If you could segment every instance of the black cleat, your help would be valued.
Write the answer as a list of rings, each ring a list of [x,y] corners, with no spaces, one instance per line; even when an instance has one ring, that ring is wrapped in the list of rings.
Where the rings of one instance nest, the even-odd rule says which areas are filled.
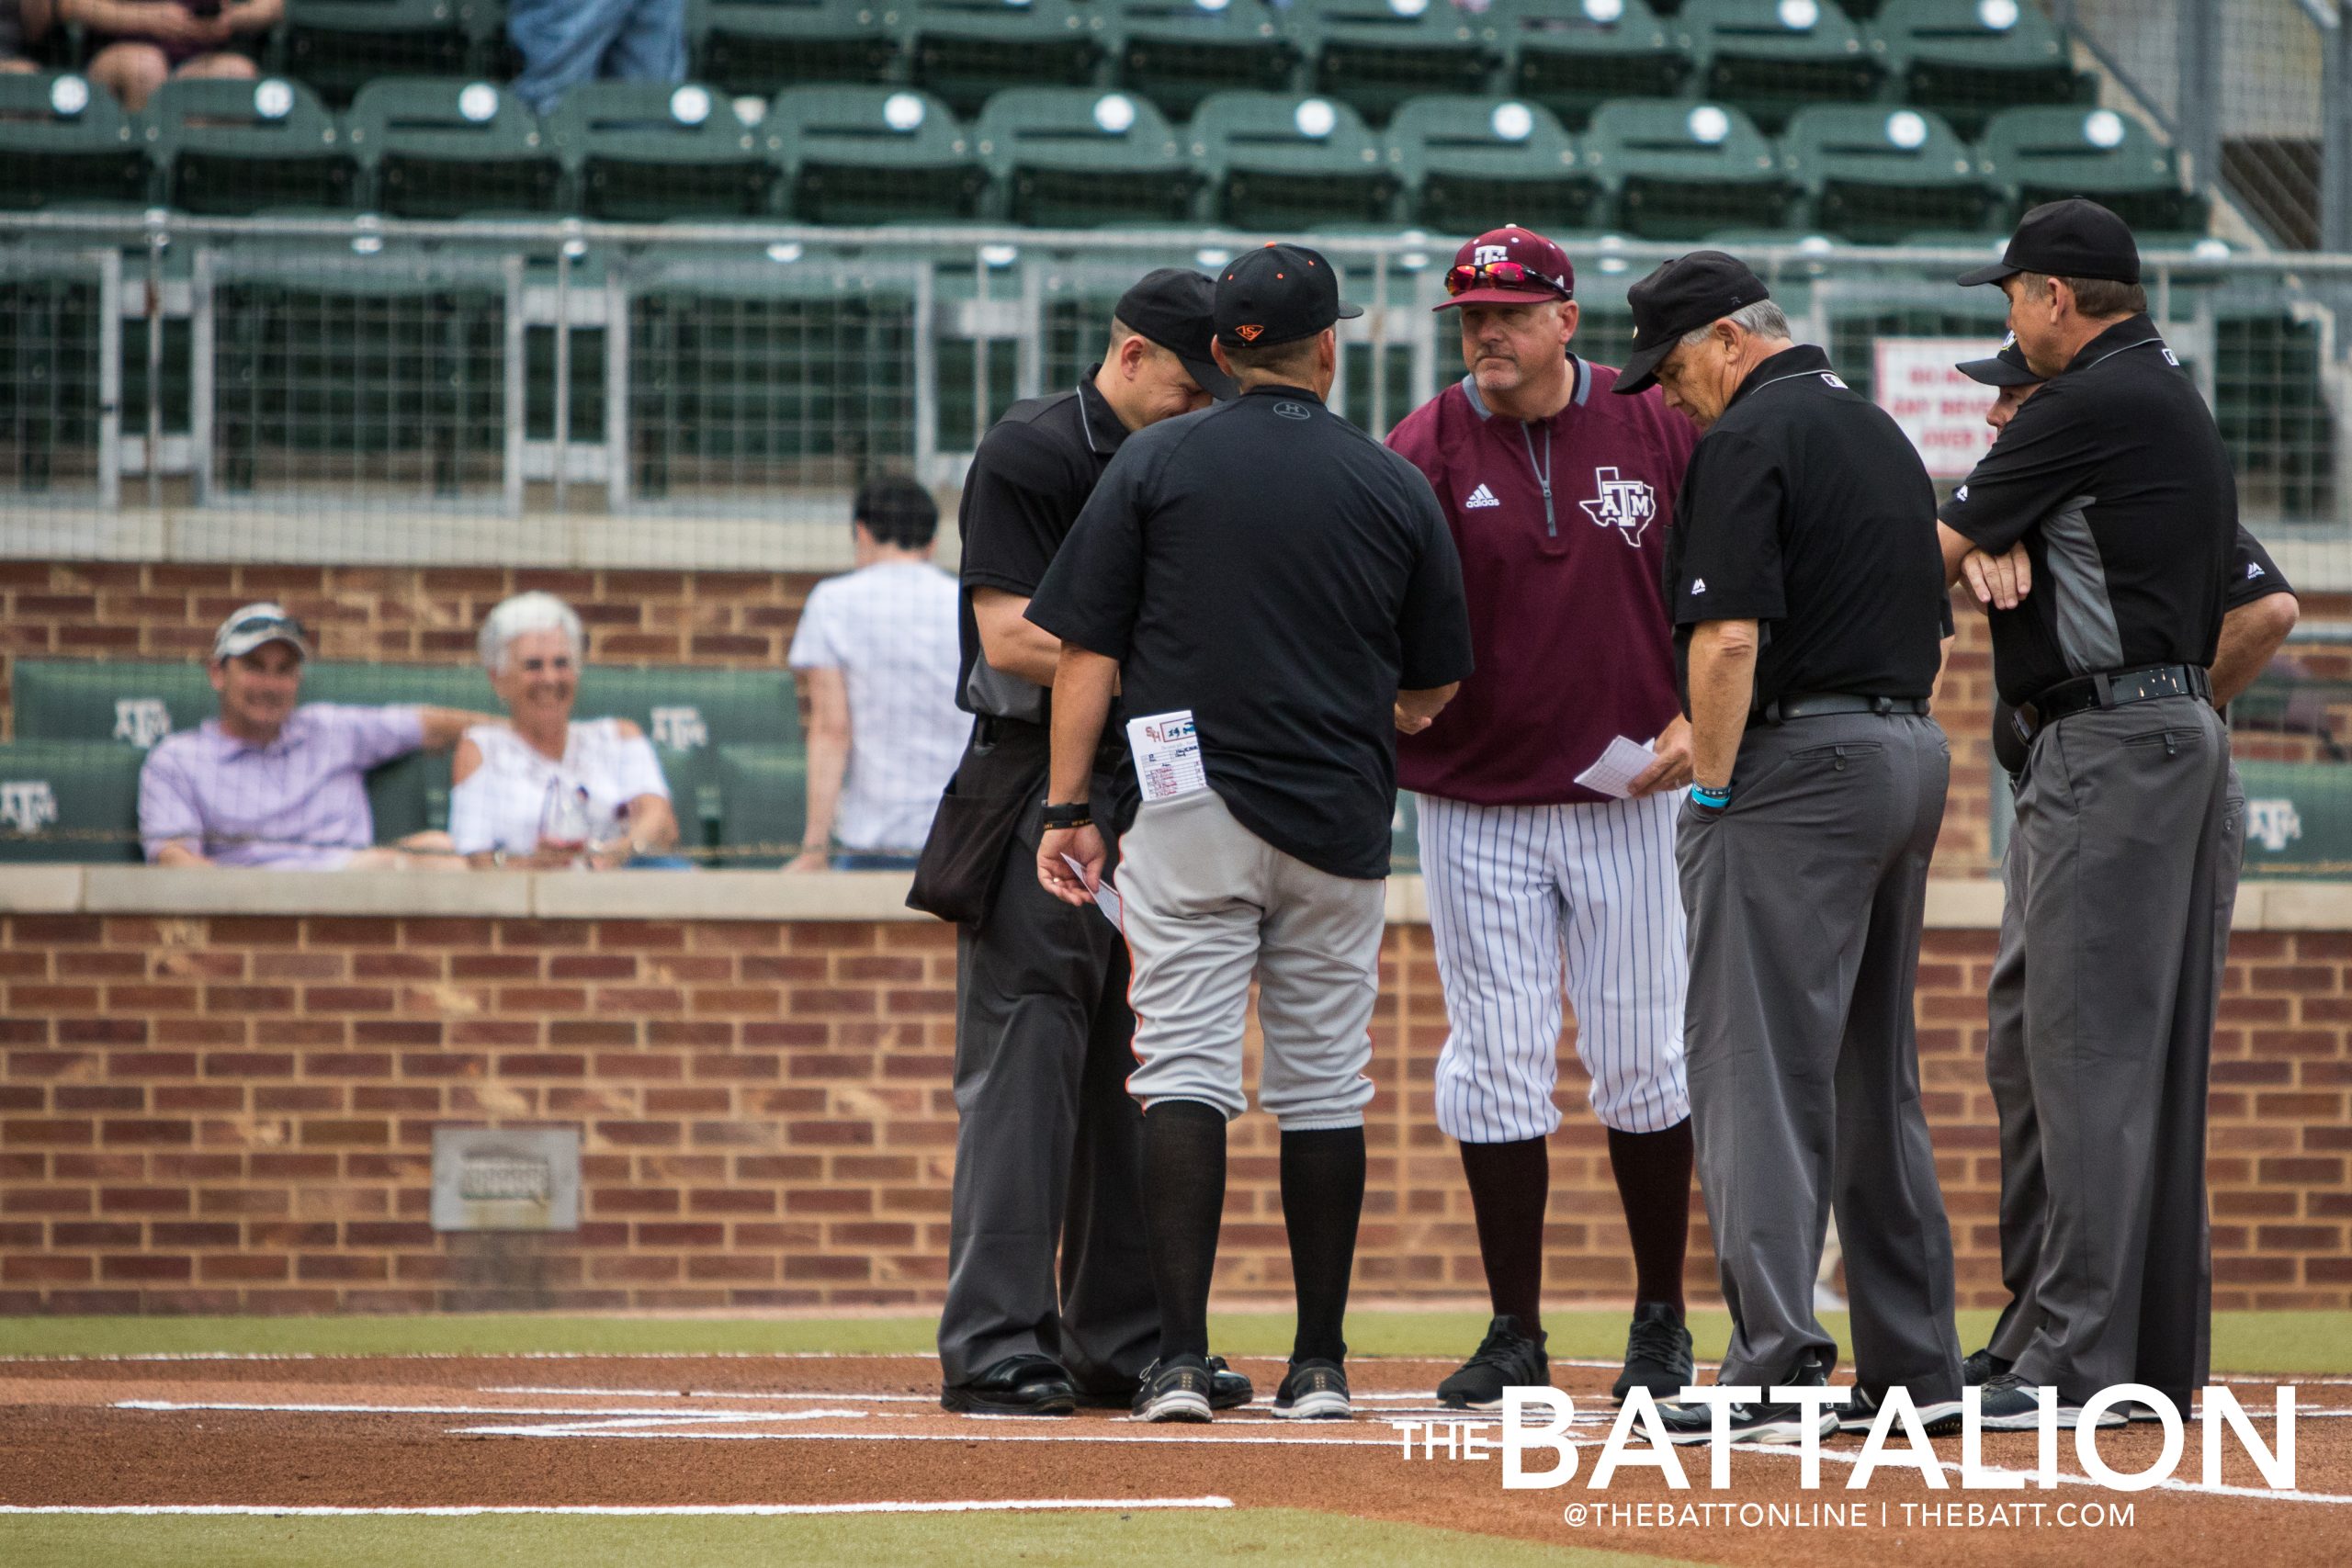
[[[1503,1391],[1509,1387],[1549,1384],[1548,1359],[1543,1337],[1531,1337],[1521,1332],[1514,1315],[1495,1315],[1483,1340],[1469,1361],[1437,1385],[1436,1396],[1446,1407],[1487,1412],[1501,1409]]]
[[[1656,1400],[1670,1400],[1693,1382],[1694,1367],[1691,1338],[1679,1314],[1662,1303],[1638,1303],[1631,1326],[1624,1366],[1611,1393],[1621,1404],[1635,1386],[1646,1388]]]

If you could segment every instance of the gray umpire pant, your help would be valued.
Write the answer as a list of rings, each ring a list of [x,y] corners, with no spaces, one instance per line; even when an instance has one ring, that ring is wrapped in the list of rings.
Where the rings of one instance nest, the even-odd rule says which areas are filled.
[[[1691,958],[1686,1041],[1698,1168],[1734,1332],[1718,1381],[1770,1385],[1795,1374],[1809,1357],[1832,1365],[1837,1348],[1812,1311],[1813,1288],[1831,1211],[1842,1240],[1859,1381],[1870,1391],[1902,1384],[1919,1401],[1956,1398],[1960,1385],[1951,1244],[1918,1091],[1913,1003],[1928,870],[1943,813],[1951,763],[1942,730],[1925,716],[1858,714],[1810,717],[1747,731],[1735,768],[1733,803],[1721,814],[1684,808],[1678,853]]]
[[[2037,736],[2017,797],[2018,823],[2007,850],[2002,936],[1988,989],[1987,1074],[2001,1125],[2001,1270],[2011,1297],[1987,1347],[2031,1382],[2053,1382],[2070,1401],[2126,1380],[2150,1382],[2182,1405],[2209,1368],[2211,1268],[2204,1183],[2204,1126],[2211,1041],[2241,864],[2245,802],[2218,715],[2186,697],[2066,717]],[[2067,1191],[2064,1233],[2058,1224],[2058,1189]]]
[[[1159,1314],[1142,1231],[1140,1109],[1125,1091],[1134,1024],[1126,1000],[1129,962],[1119,934],[1095,908],[1068,906],[1043,891],[1035,869],[1045,788],[1038,772],[1035,797],[1005,845],[999,881],[983,920],[958,928],[957,1024],[954,1089],[958,1116],[947,1286],[937,1340],[944,1382],[964,1383],[1012,1354],[1042,1354],[1061,1362],[1082,1389],[1117,1390],[1132,1382],[1157,1352]],[[1110,778],[1098,775],[1093,791],[1097,821],[1108,821]]]

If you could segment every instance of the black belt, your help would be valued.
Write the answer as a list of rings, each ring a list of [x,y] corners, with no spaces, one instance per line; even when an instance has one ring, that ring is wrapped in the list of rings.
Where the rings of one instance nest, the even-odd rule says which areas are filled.
[[[1799,718],[1836,715],[1858,714],[1925,716],[1929,710],[1928,700],[1829,693],[1792,694],[1774,700],[1750,715],[1747,727],[1770,726]]]
[[[2091,709],[2108,709],[2169,697],[2193,696],[2210,703],[2211,698],[2208,671],[2193,665],[2170,664],[2114,672],[2101,672],[2057,683],[2017,708],[2013,720],[2020,734],[2030,740],[2040,729],[2063,717]]]
[[[1004,747],[1044,757],[1050,750],[1050,726],[1022,719],[985,714],[976,716],[975,740],[983,747]],[[1093,769],[1098,773],[1115,773],[1128,758],[1124,736],[1106,732],[1099,743]]]

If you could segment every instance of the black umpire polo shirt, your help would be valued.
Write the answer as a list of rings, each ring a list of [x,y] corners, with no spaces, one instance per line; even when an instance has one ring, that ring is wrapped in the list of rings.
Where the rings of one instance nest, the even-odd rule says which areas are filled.
[[[2144,313],[2106,329],[2023,405],[1940,513],[1943,523],[1994,555],[2025,539],[2036,589],[2017,609],[1991,614],[1996,683],[2004,701],[2021,705],[2068,678],[2172,663],[2209,668],[2215,654],[2237,523],[2237,499],[2232,469],[2215,423],[2194,385]]]
[[[1694,626],[1714,620],[1757,620],[1759,635],[1753,702],[1757,708],[1791,695],[1831,694],[1925,699],[1933,689],[1950,612],[1935,528],[1933,485],[1909,440],[1888,414],[1845,385],[1820,347],[1801,344],[1756,366],[1693,451],[1667,543],[1665,587],[1676,626],[1678,681],[1689,712],[1688,649]]]
[[[1474,665],[1459,560],[1441,508],[1421,472],[1298,388],[1271,386],[1135,434],[1110,467],[1029,604],[1029,618],[1067,641],[1121,662],[1124,709],[1134,716],[1192,709],[1209,783],[1241,824],[1273,847],[1332,875],[1368,880],[1387,875],[1396,786],[1393,706],[1397,691],[1440,687],[1468,677]]]
[[[1033,595],[1100,479],[1129,433],[1093,383],[1099,365],[1089,367],[1074,390],[1014,403],[985,434],[967,474],[959,504],[958,525],[962,541],[959,676],[956,701],[966,712],[1045,723],[1049,694],[1045,687],[991,668],[983,658],[973,605],[973,590],[992,587],[1023,598]]]

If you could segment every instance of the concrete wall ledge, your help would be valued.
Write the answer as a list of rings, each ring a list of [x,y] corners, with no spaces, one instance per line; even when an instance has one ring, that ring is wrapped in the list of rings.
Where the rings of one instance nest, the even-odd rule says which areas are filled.
[[[811,921],[926,921],[932,918],[905,908],[908,876],[885,873],[786,874],[772,871],[483,873],[312,872],[47,864],[0,866],[0,913],[193,916],[434,917]],[[2352,931],[2352,883],[2278,881],[2242,885],[2233,923],[2237,931]],[[1993,930],[1998,928],[2003,890],[1997,881],[1952,878],[1929,883],[1925,923],[1932,930]],[[1397,925],[1427,924],[1427,908],[1420,877],[1392,877],[1387,887],[1387,919]]]

